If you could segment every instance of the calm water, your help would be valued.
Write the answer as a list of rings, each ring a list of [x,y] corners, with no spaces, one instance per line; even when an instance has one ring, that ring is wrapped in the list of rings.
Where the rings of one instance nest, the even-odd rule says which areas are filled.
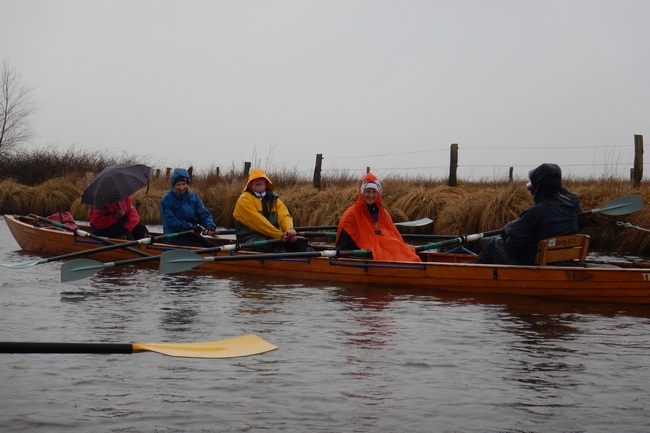
[[[130,355],[0,355],[0,431],[15,432],[371,432],[640,432],[648,430],[650,399],[650,307],[570,303],[511,297],[477,297],[452,294],[294,283],[290,281],[184,275],[162,276],[154,269],[112,268],[83,281],[60,283],[60,263],[54,262],[19,271],[0,267],[0,341],[24,341],[149,343],[207,341],[254,333],[279,346],[279,350],[245,358],[206,360],[169,357],[149,352]],[[35,256],[21,252],[0,217],[0,263],[29,260]]]

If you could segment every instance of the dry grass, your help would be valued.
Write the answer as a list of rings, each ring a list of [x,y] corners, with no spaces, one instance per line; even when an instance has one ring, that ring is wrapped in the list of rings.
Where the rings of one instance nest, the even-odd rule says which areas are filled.
[[[0,212],[3,214],[26,214],[32,212],[31,206],[32,198],[34,194],[34,188],[22,185],[21,185],[10,179],[6,180],[0,182]]]
[[[157,191],[152,193],[151,191],[147,194],[140,192],[136,193],[132,198],[132,201],[137,210],[140,215],[140,221],[142,224],[157,225],[161,225],[160,200],[163,194]]]
[[[45,216],[59,212],[69,211],[73,202],[80,196],[82,192],[74,184],[63,178],[55,178],[42,183],[34,188],[34,192],[31,203],[31,212],[41,216]]]

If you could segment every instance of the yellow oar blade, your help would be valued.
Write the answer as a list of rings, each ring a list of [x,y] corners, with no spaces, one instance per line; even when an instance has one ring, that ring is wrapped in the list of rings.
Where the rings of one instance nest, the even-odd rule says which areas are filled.
[[[254,334],[250,334],[230,339],[207,342],[183,343],[159,343],[147,344],[133,343],[133,352],[150,351],[176,357],[211,358],[229,358],[249,356],[266,352],[277,349],[277,346],[271,344]]]

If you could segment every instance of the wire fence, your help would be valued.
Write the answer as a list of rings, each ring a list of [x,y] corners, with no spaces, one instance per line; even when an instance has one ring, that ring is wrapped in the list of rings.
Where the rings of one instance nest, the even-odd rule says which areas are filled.
[[[521,147],[517,148],[497,147],[486,148],[470,147],[464,148],[460,144],[458,154],[458,177],[467,180],[500,180],[509,178],[511,169],[513,178],[526,178],[529,171],[542,163],[549,162],[558,164],[562,169],[565,177],[584,178],[612,178],[629,179],[634,166],[635,150],[633,145],[556,146],[542,147]],[[323,177],[344,175],[369,170],[380,177],[415,177],[441,179],[449,176],[450,164],[450,147],[438,147],[423,150],[357,155],[335,155],[323,154],[321,173]],[[281,164],[267,164],[266,169],[272,171],[291,169],[298,175],[307,178],[313,176],[316,158],[314,154],[314,158],[291,161],[285,161]]]

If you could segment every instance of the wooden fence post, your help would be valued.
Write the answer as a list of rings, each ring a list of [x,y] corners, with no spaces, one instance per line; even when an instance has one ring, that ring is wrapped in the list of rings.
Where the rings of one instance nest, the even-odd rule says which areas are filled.
[[[251,164],[251,162],[245,162],[244,165],[244,174],[243,172],[244,178],[247,178],[250,172]]]
[[[514,169],[515,168],[511,167],[509,169],[509,182],[513,182],[513,173]]]
[[[320,192],[321,188],[321,180],[322,162],[323,158],[322,154],[317,154],[316,159],[313,178],[313,187],[319,190]]]
[[[639,188],[643,175],[643,135],[634,135],[635,149],[634,161],[633,178],[633,188]]]
[[[458,157],[458,144],[451,144],[450,153],[450,166],[449,175],[448,186],[453,187],[457,187],[457,179]]]

